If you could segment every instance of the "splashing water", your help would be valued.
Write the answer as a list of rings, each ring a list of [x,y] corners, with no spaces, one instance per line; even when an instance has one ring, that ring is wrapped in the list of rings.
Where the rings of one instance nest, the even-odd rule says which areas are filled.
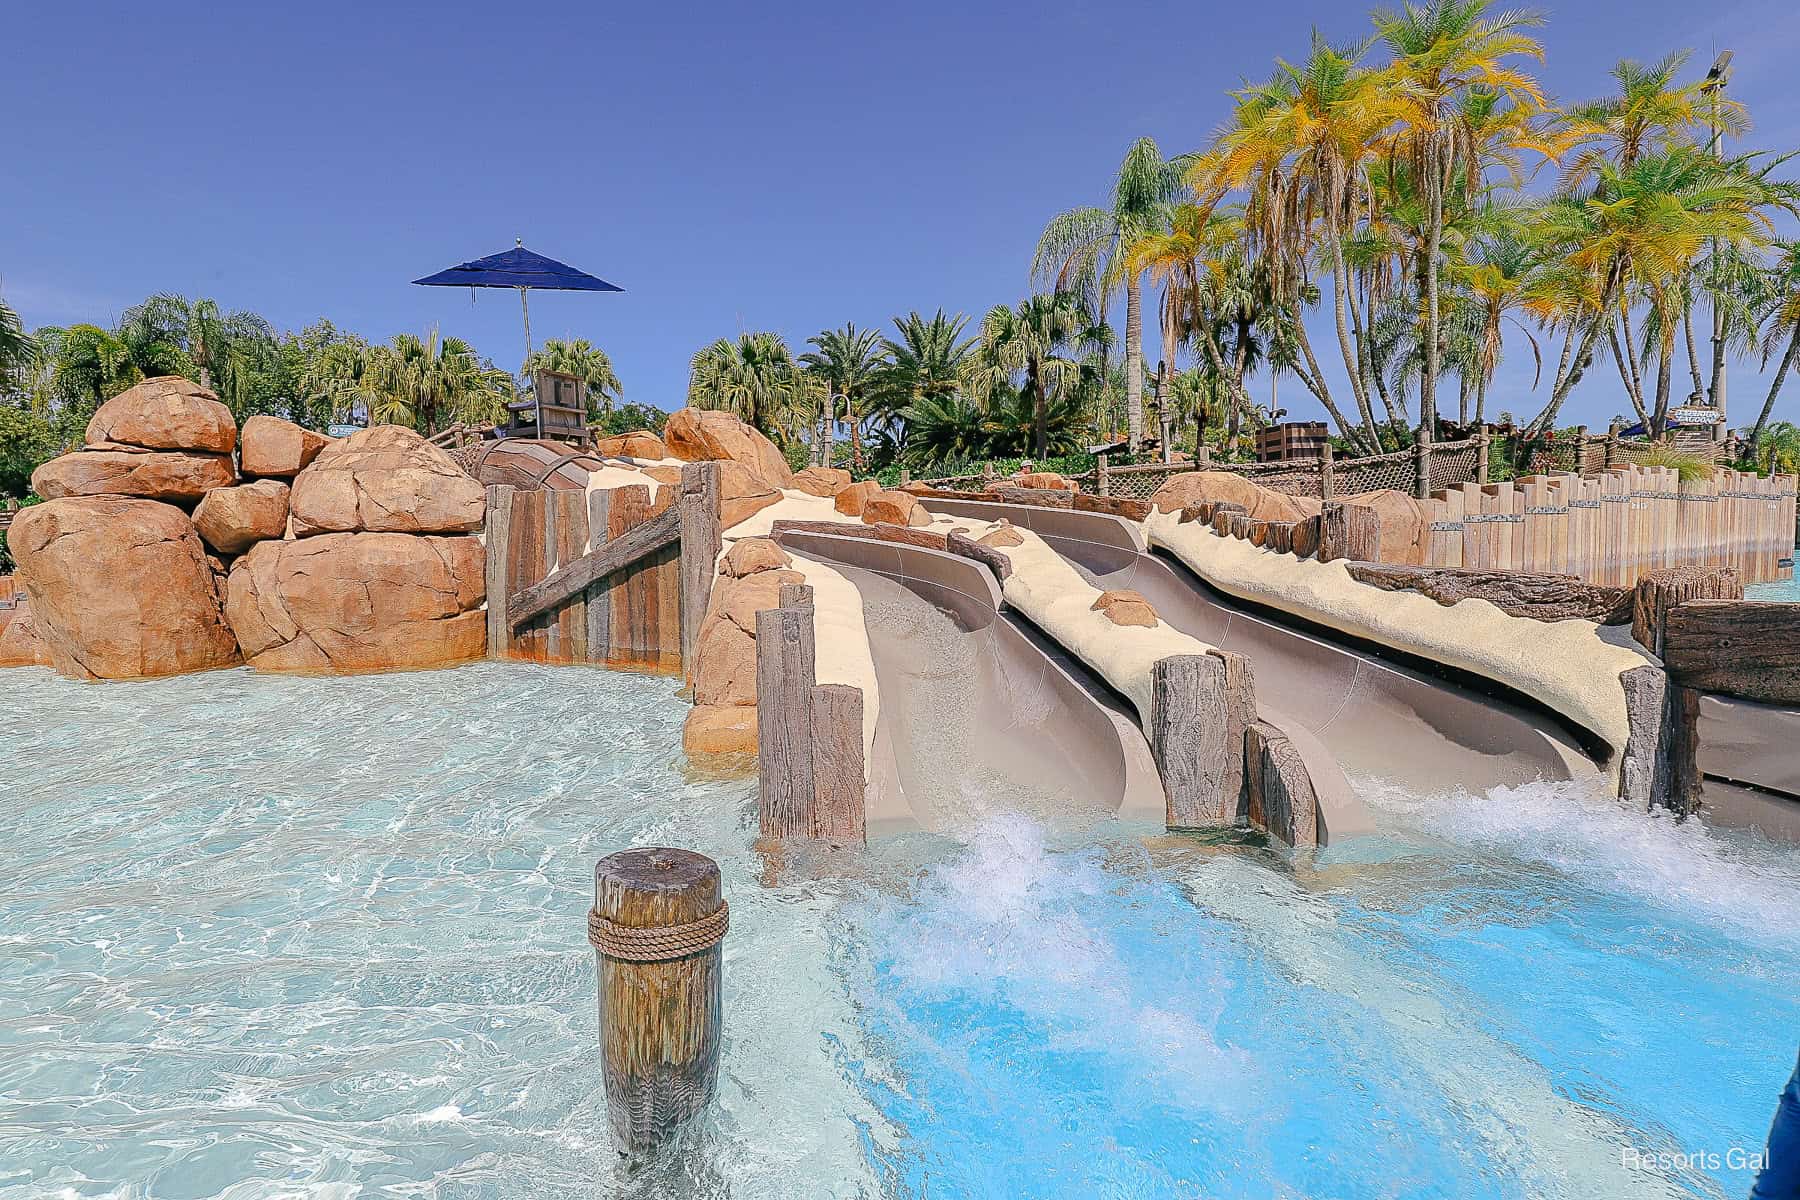
[[[950,837],[910,834],[874,844],[855,878],[769,883],[755,853],[750,783],[685,777],[668,681],[575,669],[494,663],[455,671],[346,680],[287,680],[234,671],[131,686],[84,687],[17,672],[13,770],[0,785],[0,825],[13,878],[0,904],[0,1196],[596,1196],[617,1190],[593,1031],[594,974],[581,929],[595,859],[624,845],[685,844],[719,859],[733,907],[720,1094],[677,1197],[1735,1197],[1748,1189],[1747,1170],[1649,1156],[1759,1148],[1800,1027],[1799,855],[1791,848],[1626,813],[1558,784],[1422,798],[1364,783],[1383,835],[1309,857],[1136,836],[1111,824],[1081,834],[1020,816],[990,816]]]

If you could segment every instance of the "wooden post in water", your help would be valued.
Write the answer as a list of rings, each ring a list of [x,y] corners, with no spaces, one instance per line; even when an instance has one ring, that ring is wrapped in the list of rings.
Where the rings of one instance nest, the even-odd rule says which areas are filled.
[[[488,486],[485,528],[485,566],[487,657],[491,659],[505,658],[511,641],[511,629],[507,621],[507,607],[509,595],[509,546],[514,488],[509,485]]]
[[[863,697],[860,689],[843,684],[817,684],[813,589],[807,584],[783,584],[779,593],[780,607],[760,611],[756,617],[756,677],[758,720],[759,828],[762,837],[774,839],[819,838],[841,845],[866,841],[866,768],[863,738]]]
[[[708,857],[683,849],[639,848],[610,855],[595,866],[595,904],[588,916],[588,933],[597,958],[599,1030],[609,1121],[616,1150],[634,1156],[662,1144],[711,1100],[716,1085],[722,1026],[722,943],[729,919],[717,865]]]
[[[681,468],[679,505],[680,521],[680,649],[684,672],[692,673],[700,629],[708,606],[718,555],[722,545],[720,471],[718,462],[687,463]]]

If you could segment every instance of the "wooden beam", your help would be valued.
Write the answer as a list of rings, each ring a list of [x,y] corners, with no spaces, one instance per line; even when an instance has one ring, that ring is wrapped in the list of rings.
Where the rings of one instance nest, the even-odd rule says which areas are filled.
[[[1730,695],[1762,703],[1790,706],[1800,705],[1800,605],[1772,601],[1690,600],[1668,609],[1663,627],[1662,657],[1674,682],[1682,687]]]
[[[1415,591],[1447,607],[1465,599],[1483,599],[1509,614],[1544,621],[1578,618],[1610,625],[1629,624],[1633,615],[1632,589],[1587,583],[1575,575],[1491,571],[1465,568],[1406,566],[1353,561],[1346,565],[1351,576],[1358,581],[1387,591]]]
[[[590,553],[535,585],[514,593],[507,604],[507,621],[514,628],[552,609],[577,592],[622,570],[676,542],[680,535],[680,512],[678,508],[670,508],[608,543],[603,550]]]
[[[720,486],[720,468],[716,462],[687,463],[681,470],[679,508],[680,535],[680,647],[684,670],[690,671],[695,660],[701,626],[709,603],[717,559],[722,543]]]
[[[813,612],[803,607],[765,609],[756,614],[756,660],[760,831],[764,838],[810,837],[815,790],[811,740],[812,697],[816,676]]]
[[[511,639],[511,628],[506,621],[509,580],[509,548],[514,490],[511,486],[497,485],[488,487],[485,528],[485,569],[487,644],[487,656],[491,659],[505,658]]]
[[[1743,586],[1741,577],[1735,568],[1687,566],[1654,570],[1640,576],[1635,587],[1632,631],[1635,639],[1654,654],[1662,655],[1667,614],[1675,607],[1691,600],[1743,600]]]

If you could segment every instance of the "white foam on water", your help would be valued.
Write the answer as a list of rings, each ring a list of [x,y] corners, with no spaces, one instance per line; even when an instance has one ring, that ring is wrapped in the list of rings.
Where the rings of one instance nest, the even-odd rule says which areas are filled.
[[[995,814],[973,828],[962,854],[925,872],[908,899],[883,902],[869,925],[903,991],[924,999],[959,998],[1009,1007],[1046,1030],[1050,1045],[1061,1052],[1101,1054],[1126,1065],[1129,1074],[1154,1080],[1172,1100],[1197,1109],[1226,1111],[1236,1106],[1257,1080],[1251,1057],[1218,1041],[1214,1032],[1229,984],[1223,977],[1182,997],[1190,1002],[1179,1012],[1165,1006],[1166,996],[1147,995],[1108,932],[1082,911],[1093,898],[1131,884],[1102,864],[1097,854],[1053,851],[1041,823],[1017,814]]]
[[[1677,821],[1665,812],[1636,812],[1576,781],[1542,782],[1493,789],[1482,796],[1461,791],[1419,796],[1389,785],[1366,781],[1358,788],[1371,806],[1395,822],[1442,841],[1498,852],[1521,861],[1544,864],[1601,891],[1622,893],[1667,908],[1735,936],[1789,949],[1800,948],[1800,848],[1774,843],[1752,834],[1714,829],[1698,820]]]

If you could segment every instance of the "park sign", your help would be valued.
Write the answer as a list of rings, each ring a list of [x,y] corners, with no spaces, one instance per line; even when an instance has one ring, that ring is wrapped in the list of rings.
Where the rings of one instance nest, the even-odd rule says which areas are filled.
[[[1715,425],[1724,420],[1723,414],[1716,408],[1704,405],[1686,405],[1671,409],[1668,414],[1668,422],[1669,426],[1698,427]]]
[[[326,433],[333,438],[341,438],[349,436],[362,430],[365,426],[345,424],[332,424],[327,427]]]

